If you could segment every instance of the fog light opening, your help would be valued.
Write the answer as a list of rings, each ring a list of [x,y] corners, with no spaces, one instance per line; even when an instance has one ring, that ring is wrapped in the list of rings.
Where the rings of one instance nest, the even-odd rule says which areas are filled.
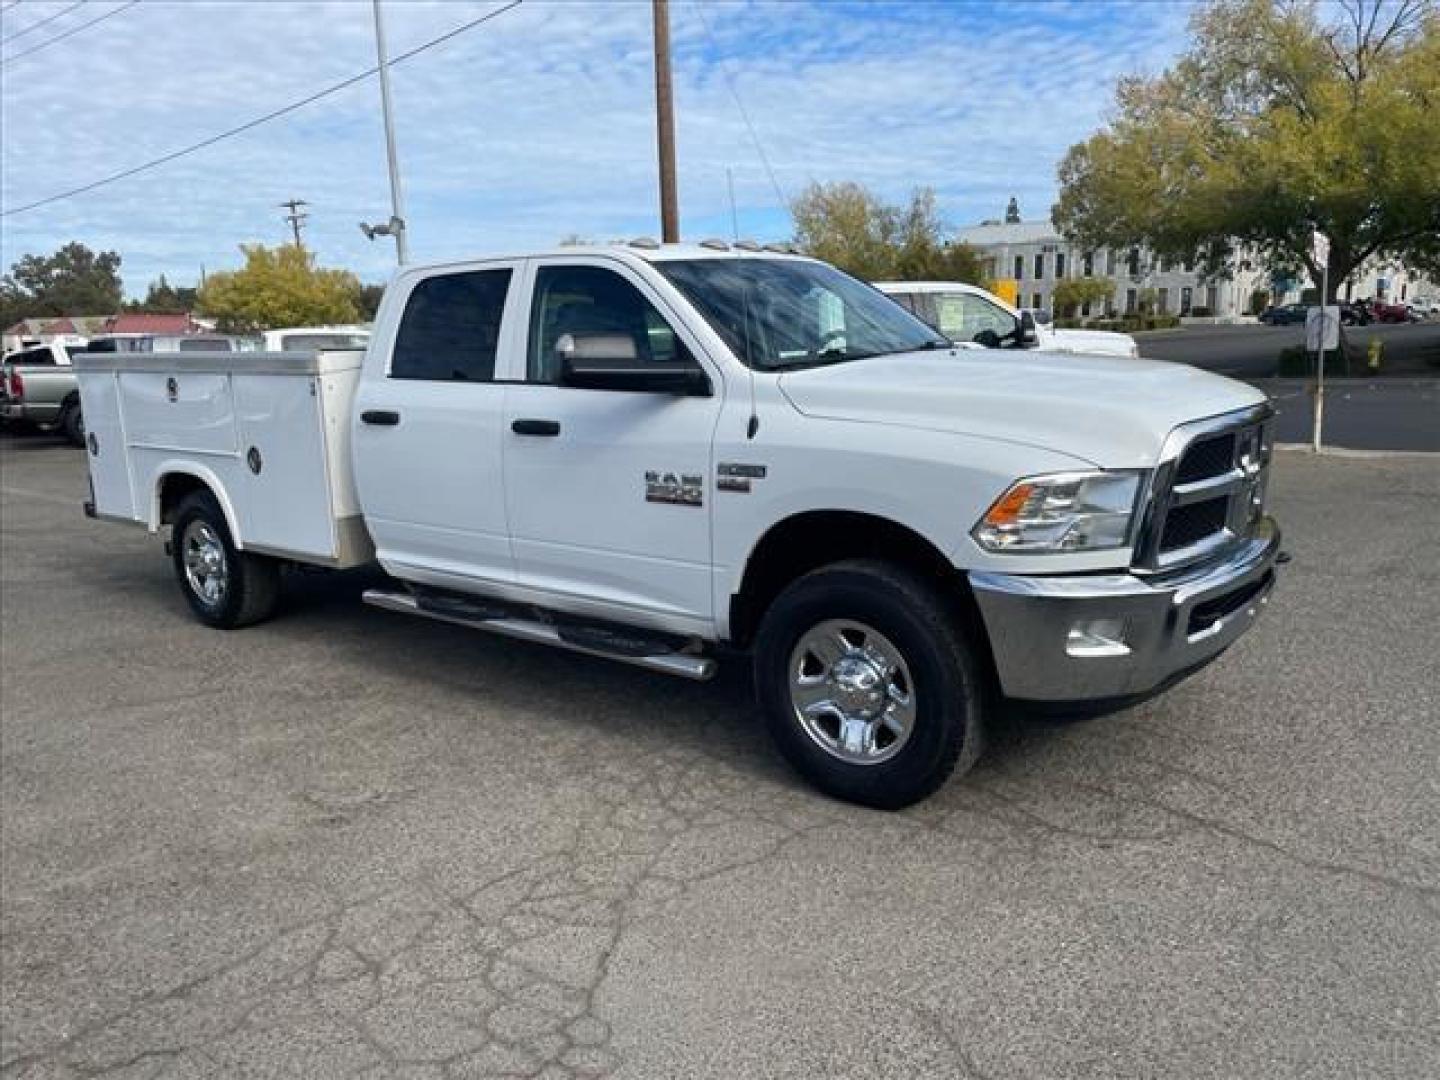
[[[1125,641],[1126,620],[1115,618],[1082,620],[1074,624],[1067,634],[1066,651],[1069,656],[1079,658],[1117,657],[1130,655],[1131,649]]]

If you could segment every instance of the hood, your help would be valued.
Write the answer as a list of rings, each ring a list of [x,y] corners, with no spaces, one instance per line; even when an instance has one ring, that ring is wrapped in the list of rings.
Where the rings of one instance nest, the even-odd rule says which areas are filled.
[[[1024,444],[1074,456],[1104,468],[1153,466],[1165,437],[1180,424],[1261,403],[1266,395],[1246,385],[1184,365],[1122,357],[1064,354],[1042,351],[955,350],[882,356],[781,374],[779,387],[798,411],[807,416],[929,429]]]
[[[1077,329],[1051,329],[1041,332],[1041,339],[1044,347],[1052,350],[1102,353],[1108,355],[1133,356],[1137,354],[1137,346],[1134,338],[1127,334],[1117,332]]]

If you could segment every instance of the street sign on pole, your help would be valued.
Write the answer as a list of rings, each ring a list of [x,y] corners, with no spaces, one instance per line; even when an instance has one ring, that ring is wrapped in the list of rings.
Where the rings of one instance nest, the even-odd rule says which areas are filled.
[[[1332,351],[1339,347],[1340,308],[1336,305],[1310,307],[1307,312],[1306,329],[1306,349],[1310,352]]]
[[[1312,242],[1312,252],[1316,263],[1321,269],[1320,307],[1310,309],[1307,315],[1307,347],[1312,348],[1316,355],[1316,381],[1314,391],[1314,404],[1312,448],[1317,454],[1321,451],[1323,442],[1324,382],[1324,366],[1326,352],[1339,346],[1339,307],[1328,305],[1329,297],[1328,278],[1330,246],[1329,238],[1318,230],[1314,230]],[[1316,324],[1312,345],[1311,323]]]

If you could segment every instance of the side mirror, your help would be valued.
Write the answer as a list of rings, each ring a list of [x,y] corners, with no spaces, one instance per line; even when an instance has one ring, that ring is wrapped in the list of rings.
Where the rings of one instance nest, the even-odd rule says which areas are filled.
[[[628,335],[615,333],[563,334],[556,342],[556,353],[560,361],[560,384],[568,387],[601,390],[658,393],[686,396],[712,396],[712,387],[703,370],[695,363],[646,363],[639,360],[633,338]]]
[[[1052,312],[1045,309],[1038,309],[1033,312],[1033,318],[1037,325],[1042,326],[1050,325],[1053,320]]]
[[[1022,311],[1020,317],[1018,342],[1021,347],[1032,347],[1039,344],[1039,339],[1035,317],[1028,311]]]

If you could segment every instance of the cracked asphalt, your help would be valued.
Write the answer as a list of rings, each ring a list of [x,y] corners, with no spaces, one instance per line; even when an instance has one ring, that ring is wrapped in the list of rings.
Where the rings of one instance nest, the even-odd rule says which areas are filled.
[[[1260,627],[1219,662],[1156,702],[1084,724],[1005,720],[976,771],[907,813],[888,815],[830,802],[798,783],[765,741],[740,664],[703,686],[361,607],[362,575],[298,578],[278,621],[227,635],[191,621],[156,539],[79,516],[86,478],[80,454],[44,437],[2,438],[0,465],[0,1078],[459,1078],[468,1077],[1436,1077],[1440,1063],[1440,459],[1279,456],[1271,496],[1294,558]]]

